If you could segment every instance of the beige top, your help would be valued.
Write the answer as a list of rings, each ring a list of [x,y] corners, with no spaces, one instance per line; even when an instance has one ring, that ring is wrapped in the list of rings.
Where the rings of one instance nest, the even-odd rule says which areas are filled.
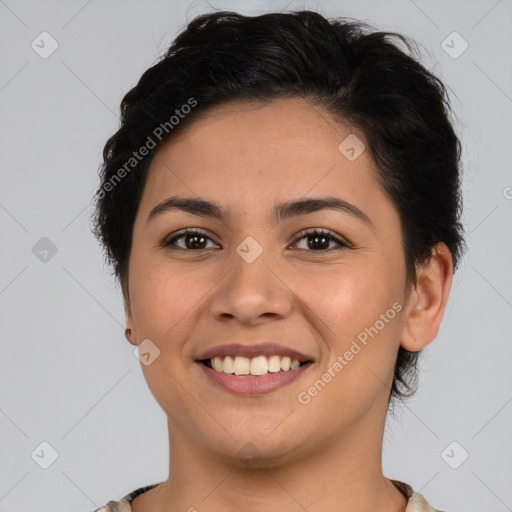
[[[443,512],[430,506],[422,495],[414,491],[408,484],[395,480],[391,480],[394,485],[401,491],[408,500],[408,504],[405,512]],[[159,483],[136,489],[127,495],[119,501],[110,501],[105,505],[94,511],[95,512],[132,512],[131,503],[136,497],[153,488],[161,484]]]

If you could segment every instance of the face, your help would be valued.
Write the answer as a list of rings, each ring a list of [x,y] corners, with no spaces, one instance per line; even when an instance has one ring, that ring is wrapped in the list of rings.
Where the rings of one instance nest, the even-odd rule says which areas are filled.
[[[214,109],[160,149],[153,160],[135,221],[129,266],[127,320],[139,345],[144,339],[151,363],[142,366],[150,390],[167,415],[174,436],[220,458],[237,460],[250,442],[264,462],[285,461],[307,455],[378,424],[385,414],[401,333],[404,327],[405,268],[399,214],[378,184],[368,150],[357,156],[365,140],[362,133],[336,122],[325,111],[300,99],[288,99],[259,104],[231,103]],[[199,361],[217,354],[213,369]],[[289,371],[286,356],[298,361]],[[193,198],[196,203],[177,202]],[[246,375],[247,371],[265,375]]]

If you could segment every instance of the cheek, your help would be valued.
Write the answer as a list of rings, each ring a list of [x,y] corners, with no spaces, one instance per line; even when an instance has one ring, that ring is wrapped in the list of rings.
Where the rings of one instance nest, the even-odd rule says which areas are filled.
[[[134,259],[130,281],[130,294],[135,324],[141,335],[150,338],[161,339],[170,334],[182,324],[186,323],[189,316],[194,317],[194,310],[199,308],[208,291],[211,287],[209,280],[204,278],[198,270],[188,272],[172,266],[167,262],[152,261],[145,263]]]
[[[392,283],[388,282],[389,276],[383,275],[375,269],[379,267],[378,261],[372,261],[368,258],[363,261],[348,265],[339,266],[328,272],[323,271],[315,273],[310,272],[302,276],[301,295],[306,299],[310,308],[317,313],[319,317],[336,327],[336,335],[345,332],[352,332],[353,328],[364,326],[371,320],[375,321],[383,308],[387,309],[387,302],[393,294],[389,291]]]
[[[400,323],[401,296],[399,292],[402,285],[398,270],[385,261],[375,259],[356,266],[343,268],[310,282],[308,297],[310,309],[318,315],[315,325],[329,347],[329,368],[338,360],[338,356],[344,357],[346,365],[357,371],[364,366],[366,373],[370,365],[376,372],[385,373],[393,363],[398,348]],[[313,278],[308,276],[308,282]]]
[[[149,365],[141,364],[144,377],[152,394],[161,407],[176,421],[180,420],[179,415],[175,419],[170,411],[183,411],[187,406],[187,395],[183,391],[183,387],[187,381],[186,372],[191,361],[186,361],[184,347],[192,326],[196,323],[198,309],[209,288],[208,283],[199,278],[197,273],[179,271],[167,262],[151,261],[135,256],[131,262],[130,277],[130,295],[133,317],[138,341],[149,339],[158,348],[158,355]]]

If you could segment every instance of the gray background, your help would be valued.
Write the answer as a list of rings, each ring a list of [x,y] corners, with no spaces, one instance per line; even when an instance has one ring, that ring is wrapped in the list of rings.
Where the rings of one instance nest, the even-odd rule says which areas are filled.
[[[207,2],[161,1],[88,1],[48,2],[0,0],[1,65],[0,70],[1,197],[0,294],[2,349],[0,367],[0,511],[89,511],[142,485],[164,481],[168,468],[167,420],[148,389],[132,347],[125,339],[121,295],[102,263],[102,254],[89,230],[90,202],[105,141],[117,129],[120,99],[174,38],[177,29],[196,15],[213,9]],[[362,18],[378,27],[411,35],[426,48],[423,62],[448,84],[464,149],[465,224],[470,248],[454,281],[451,296],[439,336],[424,352],[419,392],[388,424],[384,446],[384,473],[409,483],[436,507],[452,512],[512,511],[512,340],[512,244],[510,233],[512,214],[512,176],[510,160],[512,105],[512,0],[448,1],[405,0],[387,1],[290,1],[212,2],[213,7],[255,14],[271,10],[318,9],[323,15]],[[440,44],[456,30],[470,46],[457,59],[448,55]],[[45,60],[30,45],[45,30],[58,42],[58,49]],[[51,449],[40,443],[48,442],[59,456],[46,470],[39,465],[51,462]],[[447,39],[454,53],[462,49],[461,39]],[[48,244],[49,238],[58,252],[43,253]],[[464,449],[470,455],[462,464]]]

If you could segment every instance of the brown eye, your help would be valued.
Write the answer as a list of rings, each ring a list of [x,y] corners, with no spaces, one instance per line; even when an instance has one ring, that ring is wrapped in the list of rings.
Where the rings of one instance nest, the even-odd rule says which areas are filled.
[[[334,247],[335,250],[341,248],[349,248],[349,244],[348,244],[337,237],[333,235],[331,231],[325,230],[314,229],[309,231],[303,232],[302,236],[295,242],[294,246],[301,240],[305,239],[306,241],[305,247],[298,247],[302,250],[308,250],[315,252],[329,251],[334,248],[329,248],[329,243],[333,242],[339,247]]]
[[[299,241],[306,240],[305,247],[297,247],[302,250],[306,250],[310,252],[325,252],[345,248],[350,248],[350,245],[336,236],[329,230],[314,229],[303,232],[293,245],[297,245]],[[176,234],[162,243],[163,247],[169,247],[174,246],[179,249],[193,251],[200,251],[218,247],[208,235],[201,231],[187,230]],[[208,242],[212,242],[213,246],[208,247]],[[336,245],[330,247],[333,242]]]
[[[187,250],[198,251],[208,249],[207,245],[208,241],[212,241],[211,238],[204,233],[200,231],[186,231],[175,235],[169,239],[166,240],[163,244],[164,247],[169,247],[174,245],[181,249]],[[178,245],[176,242],[179,241],[184,241]]]

